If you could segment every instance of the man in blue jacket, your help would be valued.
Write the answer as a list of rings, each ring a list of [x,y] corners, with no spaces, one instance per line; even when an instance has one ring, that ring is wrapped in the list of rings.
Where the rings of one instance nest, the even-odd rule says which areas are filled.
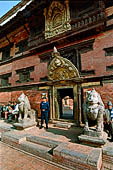
[[[48,118],[49,106],[49,102],[48,104],[47,99],[44,95],[44,97],[42,97],[42,102],[40,103],[41,115],[41,124],[40,129],[43,128],[43,120],[45,116],[46,129],[48,129]]]
[[[105,115],[106,121],[105,126],[107,130],[108,128],[109,134],[110,137],[111,135],[111,141],[113,141],[113,111],[112,102],[110,101],[109,100],[107,104],[108,106],[108,107],[105,111]]]

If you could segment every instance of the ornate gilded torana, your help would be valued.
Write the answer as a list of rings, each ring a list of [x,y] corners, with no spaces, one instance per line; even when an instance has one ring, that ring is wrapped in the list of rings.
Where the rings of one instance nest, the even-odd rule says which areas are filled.
[[[70,1],[66,0],[63,2],[62,0],[62,4],[60,1],[54,1],[50,4],[49,8],[45,8],[44,10],[45,22],[45,39],[47,39],[55,36],[59,34],[63,33],[68,30],[71,30],[70,19],[69,2]]]
[[[54,57],[48,68],[48,79],[53,81],[62,80],[69,80],[77,78],[79,78],[79,73],[77,69],[68,59],[61,57],[59,52],[57,51],[56,47],[54,47],[53,56]]]

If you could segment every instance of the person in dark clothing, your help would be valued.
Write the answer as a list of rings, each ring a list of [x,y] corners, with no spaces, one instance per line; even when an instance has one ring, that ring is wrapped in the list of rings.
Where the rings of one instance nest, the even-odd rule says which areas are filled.
[[[0,108],[0,119],[2,119],[2,111],[3,105],[1,103]]]
[[[8,117],[8,112],[9,114],[8,110],[8,106],[4,104],[3,103],[2,112],[3,116],[4,115],[6,121]]]
[[[105,116],[104,114],[105,120],[104,126],[105,130],[108,130],[108,135],[111,136],[111,141],[113,141],[113,111],[112,102],[110,101],[109,100],[107,105],[108,107],[105,111]]]
[[[40,104],[41,114],[41,124],[40,129],[43,128],[43,121],[45,117],[46,129],[48,129],[48,118],[49,106],[49,102],[48,104],[47,99],[48,98],[44,97],[43,96],[42,101]]]

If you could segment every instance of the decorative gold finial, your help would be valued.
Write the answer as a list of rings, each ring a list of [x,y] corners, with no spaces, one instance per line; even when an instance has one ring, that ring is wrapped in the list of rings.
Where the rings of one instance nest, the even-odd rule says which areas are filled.
[[[54,45],[54,49],[53,52],[56,53],[58,52],[56,47]]]
[[[55,57],[60,56],[60,53],[58,52],[56,47],[54,46],[53,50],[52,57]]]

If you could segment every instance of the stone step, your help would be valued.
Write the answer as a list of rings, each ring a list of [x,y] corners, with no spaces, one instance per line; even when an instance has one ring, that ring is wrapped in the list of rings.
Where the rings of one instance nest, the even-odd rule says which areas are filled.
[[[18,134],[14,131],[8,131],[10,132],[5,132],[1,134],[1,141],[10,145],[18,148],[20,143],[27,140],[26,139],[27,134]]]
[[[23,150],[36,156],[38,156],[51,161],[53,160],[52,151],[51,152],[52,148],[37,144],[29,142],[30,141],[25,141],[21,143],[19,147],[19,149]]]
[[[81,170],[85,169],[90,170],[101,170],[102,164],[102,153],[100,148],[95,148],[78,144],[66,143],[62,143],[64,144],[61,144],[54,149],[53,152],[54,161],[62,165],[64,165],[75,170]]]
[[[86,169],[90,170],[100,170],[102,163],[102,152],[101,148],[95,148],[83,145],[77,144],[76,144],[69,142],[66,143],[62,141],[62,142],[51,139],[49,139],[46,137],[39,136],[35,136],[25,133],[18,131],[20,132],[14,131],[10,131],[12,132],[4,132],[2,135],[2,139],[1,137],[2,142],[7,143],[12,146],[14,146],[14,147],[27,152],[33,155],[38,156],[43,158],[61,165],[68,168],[76,170]]]
[[[4,123],[4,120],[0,120],[0,131],[1,133],[6,132],[13,130],[14,130],[13,125],[9,124],[8,125],[5,121]]]
[[[71,127],[71,123],[63,122],[58,122],[53,125],[56,127],[63,128],[67,128],[67,129]]]
[[[26,137],[26,141],[27,141],[38,144],[48,147],[53,148],[57,147],[58,145],[62,143],[62,142],[50,139],[37,136],[28,136]]]
[[[97,135],[92,136],[88,135],[90,136],[86,135],[83,135],[85,134],[78,136],[78,138],[80,142],[80,143],[85,144],[91,146],[98,147],[102,147],[107,141],[107,136],[108,136],[106,132],[103,132],[103,135],[98,137],[94,137]]]

